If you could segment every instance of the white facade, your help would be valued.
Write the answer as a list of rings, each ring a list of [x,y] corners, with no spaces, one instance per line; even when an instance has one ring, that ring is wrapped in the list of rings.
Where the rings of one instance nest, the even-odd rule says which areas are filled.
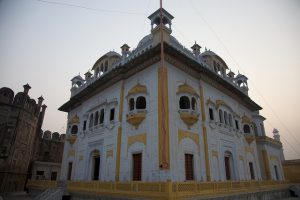
[[[160,77],[159,26],[152,28],[151,34],[144,37],[134,51],[130,52],[128,45],[122,45],[122,56],[115,52],[110,52],[101,57],[93,66],[94,76],[89,71],[84,79],[79,76],[72,78],[71,99],[59,109],[68,112],[68,121],[67,138],[64,148],[61,179],[81,180],[124,181],[138,180],[145,181],[183,181],[187,180],[208,181],[279,179],[284,179],[280,160],[282,151],[281,142],[265,136],[263,124],[264,118],[257,113],[261,108],[248,97],[247,78],[239,73],[236,77],[231,71],[227,74],[228,67],[220,57],[210,50],[200,54],[200,46],[196,44],[192,47],[193,52],[186,49],[171,35],[171,21],[173,17],[164,10],[163,16],[167,19],[163,26],[163,32],[166,49],[165,56],[165,68],[167,69],[166,94],[167,118],[160,111],[162,106],[158,101],[161,94],[159,88],[165,86]],[[163,115],[162,119],[167,119],[168,139],[164,141],[168,143],[169,148],[165,149],[159,135],[160,124],[159,115]],[[168,152],[169,160],[167,168],[162,167],[159,156],[161,151]],[[149,16],[152,25],[157,25],[158,11]]]

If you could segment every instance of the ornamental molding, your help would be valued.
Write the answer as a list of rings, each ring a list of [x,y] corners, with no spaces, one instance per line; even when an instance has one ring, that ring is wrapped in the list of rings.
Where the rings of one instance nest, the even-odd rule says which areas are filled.
[[[80,120],[78,116],[77,117],[77,113],[76,115],[72,117],[69,121],[69,124],[79,124],[80,122]]]
[[[70,157],[75,156],[75,150],[74,149],[70,149],[68,152],[67,157]]]
[[[133,95],[135,94],[139,94],[143,93],[144,94],[148,94],[147,87],[145,85],[141,85],[139,82],[137,85],[131,88],[128,92],[127,96]]]
[[[67,136],[66,140],[72,145],[76,142],[77,136],[75,135],[70,135],[68,136]]]
[[[188,110],[188,112],[186,112],[182,110],[179,111],[180,117],[183,121],[188,127],[188,129],[199,120],[199,113],[198,113],[191,111]]]
[[[191,95],[198,96],[199,96],[196,91],[193,87],[189,85],[185,82],[184,84],[178,86],[177,93],[178,94],[183,93],[187,93]]]
[[[126,115],[126,118],[127,122],[131,124],[131,125],[135,127],[135,129],[138,129],[139,126],[146,117],[146,112],[137,112],[135,113],[131,113]]]
[[[282,148],[282,143],[279,141],[266,136],[256,136],[255,138],[258,143],[265,143],[269,145],[271,145],[277,148]]]
[[[195,142],[198,147],[199,145],[199,134],[191,132],[185,131],[179,129],[178,132],[178,144],[180,144],[181,140],[186,139],[184,138],[189,138]]]
[[[218,151],[213,150],[211,153],[212,153],[212,157],[217,157],[218,159]]]
[[[246,124],[244,123],[248,124],[251,124],[252,122],[251,118],[245,115],[243,116],[242,117],[242,124]]]
[[[245,147],[245,152],[248,153],[252,153],[254,156],[254,149],[251,147]]]
[[[255,136],[251,134],[246,134],[245,137],[245,139],[249,145],[255,140]]]
[[[110,150],[106,151],[106,159],[109,157],[113,157],[113,150]]]
[[[143,143],[146,147],[147,142],[147,138],[146,135],[147,137],[146,133],[142,133],[144,134],[132,135],[134,136],[129,136],[127,140],[127,151],[128,153],[128,149],[130,148],[130,146],[137,142]]]
[[[270,155],[270,160],[275,160],[279,163],[280,163],[278,157],[274,155]]]

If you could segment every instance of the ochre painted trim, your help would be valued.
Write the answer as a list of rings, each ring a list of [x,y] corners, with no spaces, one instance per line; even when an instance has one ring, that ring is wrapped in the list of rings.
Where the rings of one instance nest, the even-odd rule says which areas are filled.
[[[186,83],[183,84],[179,86],[178,85],[177,94],[183,93],[187,93],[193,95],[198,96],[196,92],[193,87],[189,85]]]
[[[252,120],[250,119],[251,118],[245,115],[242,117],[242,123],[245,124],[243,123],[251,124],[252,122]]]
[[[113,150],[108,150],[106,153],[106,158],[111,157],[113,157]]]
[[[218,159],[218,151],[213,150],[212,152],[211,150],[212,156],[213,157],[217,157]]]
[[[204,99],[204,90],[202,86],[200,86],[200,107],[201,105],[200,109],[201,109],[202,122],[205,122],[206,119],[205,110],[204,102],[205,104]]]
[[[198,147],[199,145],[199,135],[196,133],[185,131],[179,129],[178,132],[178,145],[181,141],[182,140],[186,138],[189,138],[195,142]]]
[[[120,156],[121,148],[122,130],[122,118],[123,114],[124,96],[124,82],[123,80],[121,84],[120,95],[119,113],[119,120],[120,126],[118,127],[117,140],[116,160],[115,180],[115,181],[119,181],[120,169]]]
[[[131,125],[135,127],[135,129],[138,129],[138,127],[146,117],[146,112],[142,112],[144,113],[135,113],[126,115],[126,121],[131,124]]]
[[[77,113],[75,116],[70,119],[69,124],[79,124],[80,122],[80,120],[78,116],[77,117]]]
[[[138,83],[138,84],[130,89],[127,96],[135,94],[143,93],[147,94],[147,87]]]
[[[178,182],[173,182],[169,181],[163,182],[148,182],[138,181],[116,182],[86,181],[68,181],[66,189],[68,192],[75,195],[80,194],[87,197],[108,196],[118,199],[124,198],[131,199],[148,199],[169,200],[200,199],[198,198],[204,199],[221,196],[229,196],[250,193],[265,191],[285,190],[292,185],[285,181],[274,181],[266,180],[262,181],[250,180],[245,181],[228,181],[220,182],[216,181],[212,182],[198,182],[194,181]],[[57,181],[33,180],[28,180],[27,187],[31,189],[40,189],[44,190],[53,187],[57,187]]]
[[[262,155],[264,166],[265,171],[266,175],[266,178],[269,180],[271,180],[271,176],[270,167],[268,155],[267,151],[263,149],[262,151]]]
[[[142,143],[146,146],[147,142],[147,137],[145,132],[144,134],[140,134],[131,136],[128,137],[127,144],[127,152],[131,145],[137,142],[141,142]]]
[[[67,141],[72,145],[76,142],[77,136],[75,135],[68,135],[66,138]]]
[[[278,157],[274,155],[270,155],[270,160],[276,160],[279,164],[279,160]]]
[[[116,162],[116,166],[115,181],[119,181],[120,167],[120,155],[121,147],[122,127],[119,127],[118,130],[117,141]]]
[[[170,158],[169,147],[170,149],[169,140],[169,115],[168,94],[168,75],[166,66],[161,65],[158,69],[158,132],[159,140],[158,144],[159,154],[159,168],[165,170],[170,169]]]
[[[200,105],[202,120],[203,139],[204,143],[205,161],[205,165],[206,171],[207,181],[210,181],[211,179],[210,170],[209,157],[208,142],[206,128],[205,124],[206,118],[204,103],[205,103],[204,96],[204,90],[202,86],[200,86]]]
[[[254,149],[250,147],[245,147],[245,152],[248,153],[252,153],[254,157]]]
[[[70,149],[68,152],[67,156],[69,157],[74,156],[75,156],[75,150],[74,149]]]
[[[207,181],[210,181],[211,179],[210,171],[209,156],[208,148],[207,135],[206,128],[207,127],[203,126],[203,137],[204,143],[205,159],[205,165],[206,169]]]

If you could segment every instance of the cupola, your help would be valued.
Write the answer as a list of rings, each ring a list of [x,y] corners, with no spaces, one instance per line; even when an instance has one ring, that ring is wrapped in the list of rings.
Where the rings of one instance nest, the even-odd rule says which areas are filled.
[[[159,27],[160,23],[161,16],[162,14],[162,23],[164,27],[168,30],[170,34],[172,31],[171,27],[172,23],[172,19],[174,18],[170,13],[165,10],[166,9],[160,8],[162,9],[162,13],[161,14],[160,9],[157,10],[147,18],[150,19],[151,23],[151,32],[152,32]]]

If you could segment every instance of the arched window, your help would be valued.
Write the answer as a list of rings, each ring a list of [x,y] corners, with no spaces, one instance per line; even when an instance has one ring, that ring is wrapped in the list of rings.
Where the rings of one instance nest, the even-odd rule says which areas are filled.
[[[108,69],[108,61],[106,59],[105,63],[105,67],[104,71],[106,72]]]
[[[219,113],[219,117],[220,123],[223,123],[223,112],[220,108]]]
[[[194,110],[196,110],[196,104],[197,106],[196,98],[194,97],[192,97],[191,102],[193,111]]]
[[[224,111],[224,123],[227,125],[228,124],[227,113],[228,112]]]
[[[246,124],[245,124],[243,128],[245,134],[246,133],[250,133],[250,126]]]
[[[78,130],[78,126],[77,125],[73,125],[71,129],[71,134],[77,134]]]
[[[129,103],[129,109],[130,111],[134,110],[134,98],[130,98]]]
[[[136,109],[146,109],[146,101],[145,97],[141,96],[139,96],[136,101]]]
[[[102,72],[104,72],[104,67],[102,62],[100,70]]]
[[[100,114],[100,120],[99,124],[103,124],[104,120],[104,109],[101,109]]]
[[[97,67],[95,71],[95,76],[98,77],[99,75],[99,67]]]
[[[190,101],[188,97],[187,96],[184,96],[180,97],[180,103],[179,101],[180,107],[180,109],[190,109]]]
[[[229,124],[231,128],[232,126],[232,116],[233,115],[229,114]]]
[[[93,114],[90,115],[89,124],[90,129],[93,125]]]
[[[99,116],[99,112],[97,111],[96,110],[94,122],[94,126],[98,125]]]

